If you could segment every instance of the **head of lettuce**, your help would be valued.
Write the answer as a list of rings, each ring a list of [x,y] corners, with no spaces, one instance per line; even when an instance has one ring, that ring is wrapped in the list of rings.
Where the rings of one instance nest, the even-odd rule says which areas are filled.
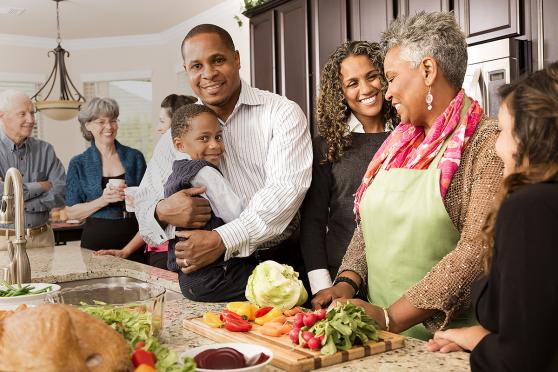
[[[260,307],[270,306],[287,309],[304,304],[308,298],[308,294],[301,280],[298,279],[299,274],[289,265],[280,264],[274,261],[266,261],[259,264],[253,271],[248,280],[245,295],[249,302]]]

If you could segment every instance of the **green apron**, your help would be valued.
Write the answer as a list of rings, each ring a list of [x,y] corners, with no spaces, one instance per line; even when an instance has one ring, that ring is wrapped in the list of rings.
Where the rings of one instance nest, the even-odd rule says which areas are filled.
[[[368,272],[368,291],[369,301],[377,306],[388,307],[402,296],[410,288],[419,281],[446,255],[455,248],[460,236],[448,215],[441,197],[440,186],[440,171],[437,166],[449,142],[448,138],[427,170],[403,169],[399,168],[387,170],[380,169],[376,176],[365,192],[360,203],[361,223],[364,238]],[[421,323],[402,333],[408,336],[426,340],[433,336]],[[452,328],[476,324],[474,313],[472,309],[450,323]]]

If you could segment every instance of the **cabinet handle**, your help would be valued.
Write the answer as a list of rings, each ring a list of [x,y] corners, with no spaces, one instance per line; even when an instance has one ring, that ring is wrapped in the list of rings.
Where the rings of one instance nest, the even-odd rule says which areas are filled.
[[[544,69],[544,27],[543,4],[543,0],[537,0],[537,46],[538,70]]]

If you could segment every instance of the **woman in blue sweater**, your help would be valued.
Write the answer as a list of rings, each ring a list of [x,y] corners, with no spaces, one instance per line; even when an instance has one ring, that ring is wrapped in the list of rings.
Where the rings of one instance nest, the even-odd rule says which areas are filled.
[[[125,212],[124,197],[124,189],[128,186],[139,186],[146,169],[146,162],[140,151],[123,145],[116,141],[118,126],[119,107],[114,99],[95,97],[82,106],[78,118],[84,138],[92,143],[87,150],[71,159],[66,184],[66,201],[68,217],[72,219],[87,219],[83,229],[81,247],[97,251],[103,249],[121,249],[128,244],[144,244],[141,237],[137,236],[138,224],[134,214]],[[138,250],[129,259],[145,262],[144,250]]]

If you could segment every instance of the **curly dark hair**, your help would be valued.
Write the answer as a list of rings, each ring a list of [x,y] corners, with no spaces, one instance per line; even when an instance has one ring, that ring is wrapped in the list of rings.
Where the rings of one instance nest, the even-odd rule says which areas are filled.
[[[317,100],[317,107],[316,111],[318,132],[325,141],[327,145],[326,161],[333,163],[342,157],[345,150],[351,146],[351,135],[347,125],[347,121],[351,113],[341,86],[340,65],[346,58],[352,55],[366,55],[374,66],[380,70],[382,86],[381,94],[385,95],[387,88],[387,83],[383,75],[383,57],[379,44],[362,41],[347,41],[338,47],[330,56],[322,70],[320,84],[320,94]],[[398,122],[395,109],[391,106],[390,102],[384,99],[382,110],[384,121],[394,127]]]
[[[184,133],[188,131],[192,120],[193,119],[203,113],[209,113],[217,118],[217,116],[215,112],[209,108],[203,105],[197,104],[188,104],[179,108],[174,114],[172,118],[171,125],[171,138],[177,138],[181,137]]]
[[[484,268],[487,273],[491,264],[493,251],[495,226],[499,207],[502,201],[515,191],[525,186],[538,183],[551,182],[558,182],[558,62],[555,62],[545,69],[537,71],[515,83],[503,86],[499,92],[502,99],[514,121],[512,133],[517,143],[517,148],[514,158],[518,171],[507,176],[504,182],[502,190],[499,196],[499,203],[489,214],[483,229],[483,236],[486,248],[483,255]],[[519,167],[525,163],[528,167]]]

